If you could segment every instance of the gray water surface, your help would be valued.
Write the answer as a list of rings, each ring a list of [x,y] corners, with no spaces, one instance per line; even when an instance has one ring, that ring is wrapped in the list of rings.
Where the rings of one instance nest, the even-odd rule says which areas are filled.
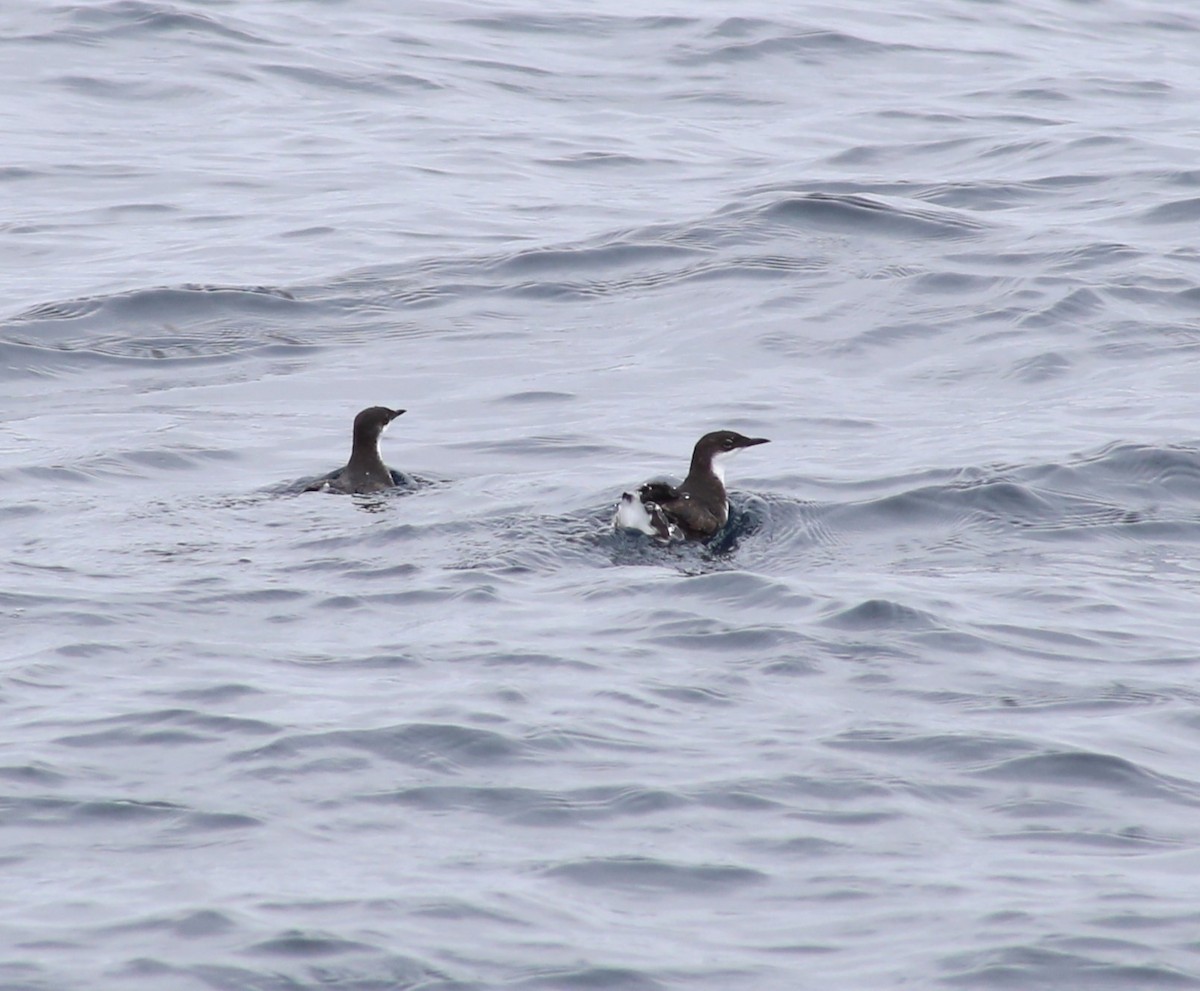
[[[100,0],[11,6],[0,15],[2,237],[0,504],[0,989],[345,989],[1147,989],[1200,987],[1199,567],[1200,195],[1200,15],[1179,2],[943,1],[863,5],[561,2],[533,7],[445,3]],[[731,465],[735,525],[718,546],[663,547],[608,527],[619,492],[652,474],[682,474],[696,437],[721,426],[773,439]],[[345,462],[353,413],[374,403],[408,409],[385,437],[384,456],[418,483],[379,499],[299,492],[303,482]]]

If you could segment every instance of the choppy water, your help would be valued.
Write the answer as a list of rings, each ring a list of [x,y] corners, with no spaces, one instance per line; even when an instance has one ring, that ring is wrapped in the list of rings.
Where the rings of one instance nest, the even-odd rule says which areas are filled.
[[[1199,14],[1178,1],[832,4],[543,4],[92,1],[9,6],[0,16],[3,223],[0,658],[0,989],[899,988],[1200,988],[1200,771],[1200,412]],[[725,546],[663,549],[606,527],[620,489],[649,475],[682,471],[696,436],[719,426],[773,438],[733,464],[737,529]],[[407,407],[384,443],[389,462],[422,482],[385,500],[298,493],[296,484],[344,461],[353,412],[370,403]]]

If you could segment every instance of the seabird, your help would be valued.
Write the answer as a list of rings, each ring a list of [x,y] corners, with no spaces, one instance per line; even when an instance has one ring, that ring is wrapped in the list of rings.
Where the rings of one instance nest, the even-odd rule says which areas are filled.
[[[309,491],[323,489],[347,493],[371,493],[385,490],[397,486],[396,477],[381,459],[380,442],[383,433],[394,419],[403,414],[405,410],[375,406],[360,411],[354,420],[352,452],[346,466],[308,486]]]
[[[724,482],[726,461],[744,449],[769,442],[767,438],[750,438],[733,431],[721,430],[706,434],[695,444],[688,476],[678,488],[661,481],[647,482],[635,492],[624,492],[616,510],[614,526],[637,530],[665,542],[688,539],[706,539],[721,531],[728,519],[728,500]]]

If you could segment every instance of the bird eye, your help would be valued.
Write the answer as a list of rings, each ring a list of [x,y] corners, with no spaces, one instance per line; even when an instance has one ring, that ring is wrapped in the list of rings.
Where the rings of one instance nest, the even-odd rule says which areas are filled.
[[[726,438],[723,442],[723,447],[727,450],[731,449],[733,445],[732,439]]]

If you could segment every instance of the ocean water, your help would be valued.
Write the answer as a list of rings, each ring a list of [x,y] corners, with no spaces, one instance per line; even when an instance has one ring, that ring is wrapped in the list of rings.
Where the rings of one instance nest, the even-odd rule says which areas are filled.
[[[903,0],[890,4],[387,3],[382,0],[91,0],[8,5],[0,14],[2,101],[0,419],[0,988],[267,991],[414,989],[1148,989],[1200,987],[1200,564],[1200,73],[1200,12],[1168,0]],[[721,426],[772,438],[731,465],[735,524],[714,546],[663,547],[608,527],[619,492],[651,475],[683,472],[696,437]],[[375,403],[408,409],[384,439],[384,457],[416,484],[375,499],[301,492],[302,483],[345,462],[354,412]]]

